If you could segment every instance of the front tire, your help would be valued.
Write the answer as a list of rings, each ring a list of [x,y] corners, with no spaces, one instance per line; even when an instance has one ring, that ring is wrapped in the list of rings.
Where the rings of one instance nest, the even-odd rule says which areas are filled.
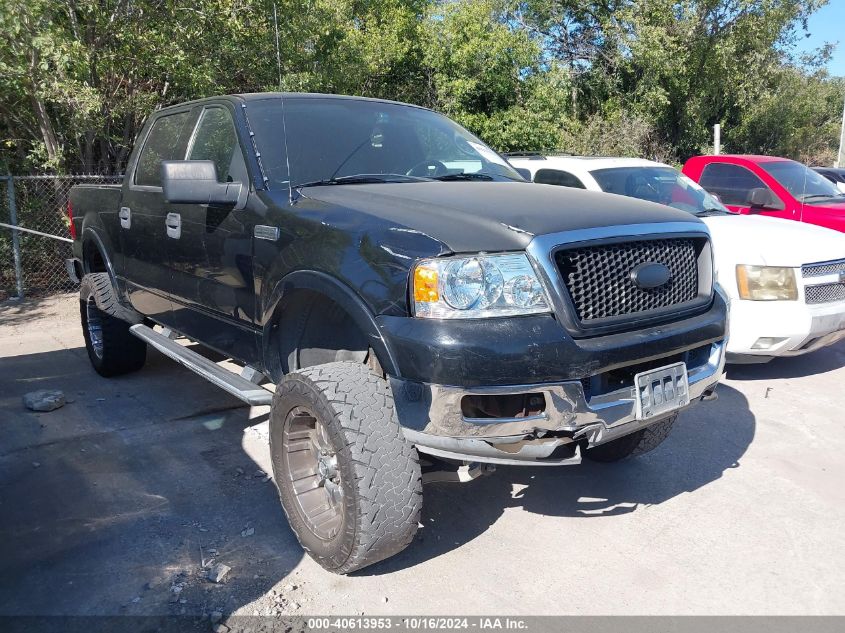
[[[270,446],[274,476],[289,523],[303,548],[324,568],[337,574],[346,574],[390,557],[409,545],[417,530],[422,501],[421,473],[416,449],[405,440],[397,421],[388,384],[362,364],[351,362],[335,362],[295,371],[285,376],[277,387],[273,400],[270,424]]]
[[[108,273],[89,273],[83,277],[80,287],[80,315],[87,353],[92,365],[97,373],[106,378],[136,371],[144,365],[146,357],[146,344],[129,332],[130,323],[114,315],[123,313]]]
[[[586,450],[583,455],[592,461],[608,463],[620,461],[629,457],[635,457],[651,451],[661,444],[669,436],[677,417],[677,413],[648,427],[617,439]]]

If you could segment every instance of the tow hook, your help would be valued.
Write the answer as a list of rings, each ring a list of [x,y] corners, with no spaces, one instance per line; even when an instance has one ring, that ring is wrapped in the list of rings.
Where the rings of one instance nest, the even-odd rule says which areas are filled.
[[[708,390],[704,392],[700,399],[701,402],[708,401],[716,401],[719,397],[717,392],[716,394],[715,388]]]
[[[423,484],[432,483],[465,483],[483,476],[489,475],[495,472],[496,468],[494,464],[480,463],[464,463],[453,470],[449,469],[428,471],[422,473],[422,480]]]

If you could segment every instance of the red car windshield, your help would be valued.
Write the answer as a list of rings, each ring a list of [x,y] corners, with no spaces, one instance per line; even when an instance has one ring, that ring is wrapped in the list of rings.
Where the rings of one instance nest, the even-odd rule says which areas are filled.
[[[810,204],[822,204],[832,201],[845,201],[845,195],[840,192],[835,185],[818,173],[797,162],[786,160],[784,161],[773,161],[760,163],[760,167],[769,174],[792,194],[799,201]]]

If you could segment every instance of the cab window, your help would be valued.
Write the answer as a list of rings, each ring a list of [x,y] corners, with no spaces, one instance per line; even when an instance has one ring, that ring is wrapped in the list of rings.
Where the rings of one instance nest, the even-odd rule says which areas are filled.
[[[745,167],[726,163],[710,163],[703,170],[699,184],[710,192],[717,195],[724,204],[739,206],[747,206],[750,190],[757,188],[768,188],[761,179]]]
[[[556,185],[584,189],[586,188],[579,178],[572,174],[566,171],[553,169],[539,169],[535,175],[534,180],[535,183]]]
[[[245,165],[242,152],[239,145],[232,118],[228,110],[222,107],[209,107],[204,109],[197,125],[187,156],[188,160],[212,160],[216,166],[218,182],[245,182],[247,178]]]
[[[183,133],[190,118],[190,111],[161,116],[155,120],[143,146],[135,172],[134,185],[161,187],[161,161],[166,160],[177,160],[182,158],[181,154],[184,150]]]

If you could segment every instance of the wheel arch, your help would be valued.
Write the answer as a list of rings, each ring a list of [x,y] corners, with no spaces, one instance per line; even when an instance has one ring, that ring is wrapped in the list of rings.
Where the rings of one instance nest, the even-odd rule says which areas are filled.
[[[98,231],[91,226],[87,226],[83,229],[82,236],[82,248],[81,252],[82,270],[83,274],[99,272],[107,272],[114,288],[118,288],[117,280],[113,265],[104,242]]]
[[[290,273],[275,284],[265,303],[262,343],[265,367],[275,381],[280,379],[288,363],[283,357],[284,351],[290,348],[291,340],[298,343],[309,327],[314,328],[323,319],[330,318],[332,309],[340,310],[350,319],[339,322],[332,333],[335,341],[351,343],[348,349],[354,349],[362,344],[372,351],[381,367],[387,374],[398,376],[399,371],[390,349],[381,333],[373,313],[357,293],[336,278],[320,271],[300,270]],[[309,318],[312,311],[316,314],[314,322]],[[292,325],[298,329],[292,332],[288,330]],[[308,309],[303,316],[302,308]],[[286,312],[286,308],[292,308],[291,312]]]

